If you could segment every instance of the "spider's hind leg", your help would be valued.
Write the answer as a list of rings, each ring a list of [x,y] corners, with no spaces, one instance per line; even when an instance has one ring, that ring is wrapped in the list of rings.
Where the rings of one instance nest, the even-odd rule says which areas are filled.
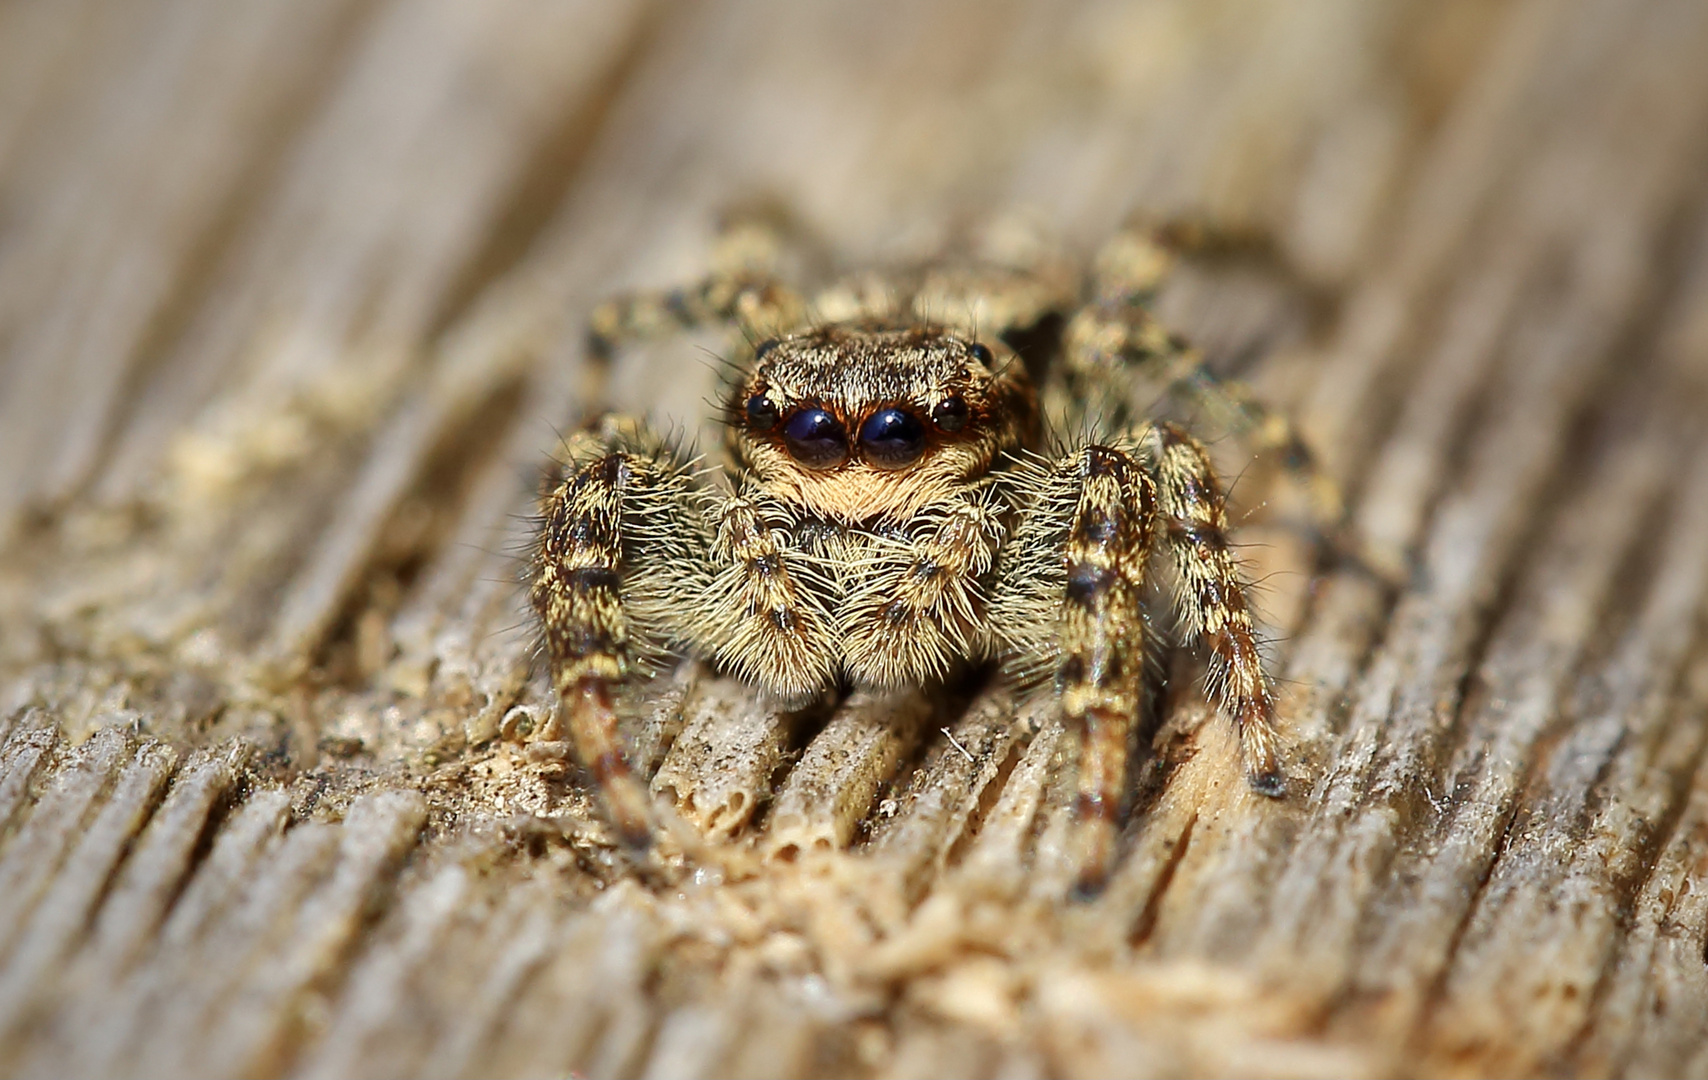
[[[1176,225],[1124,229],[1098,255],[1093,300],[1077,311],[1064,330],[1060,364],[1045,392],[1045,408],[1071,428],[1083,425],[1087,408],[1103,410],[1099,420],[1117,426],[1137,425],[1153,400],[1173,398],[1204,418],[1213,427],[1239,436],[1258,454],[1274,454],[1307,494],[1313,529],[1337,543],[1345,511],[1339,485],[1324,471],[1310,447],[1287,416],[1266,406],[1245,382],[1217,377],[1205,364],[1201,352],[1170,331],[1153,315],[1152,303],[1183,252],[1250,246],[1250,239],[1210,233],[1198,226]]]
[[[795,231],[773,214],[743,212],[732,215],[721,224],[708,275],[683,287],[631,291],[615,296],[596,307],[589,317],[587,336],[588,355],[599,361],[608,361],[620,346],[630,341],[659,337],[704,326],[732,323],[752,340],[783,333],[808,321],[804,299],[784,283],[778,269]]]

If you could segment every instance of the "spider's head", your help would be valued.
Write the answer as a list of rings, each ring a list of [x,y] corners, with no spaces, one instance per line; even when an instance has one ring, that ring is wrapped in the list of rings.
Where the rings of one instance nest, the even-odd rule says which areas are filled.
[[[832,325],[759,344],[747,375],[735,385],[727,406],[735,452],[742,465],[774,494],[822,517],[850,523],[878,518],[902,520],[987,472],[998,453],[1018,447],[1035,419],[1035,400],[1019,362],[1000,363],[989,347],[944,330],[916,328],[901,330]]]

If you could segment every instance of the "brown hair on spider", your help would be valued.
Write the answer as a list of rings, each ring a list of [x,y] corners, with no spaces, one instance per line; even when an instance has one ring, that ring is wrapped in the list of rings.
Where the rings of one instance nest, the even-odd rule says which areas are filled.
[[[895,329],[832,325],[759,343],[747,372],[734,384],[727,405],[734,454],[770,493],[825,519],[851,523],[877,519],[902,520],[959,490],[962,484],[987,472],[999,454],[1028,442],[1036,413],[1034,395],[1019,362],[1000,363],[990,347],[937,328]]]

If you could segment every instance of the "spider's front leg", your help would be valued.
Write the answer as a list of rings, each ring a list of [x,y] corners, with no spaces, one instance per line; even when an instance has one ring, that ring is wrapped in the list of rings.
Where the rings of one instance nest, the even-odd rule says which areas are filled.
[[[1179,627],[1185,640],[1204,643],[1209,652],[1207,693],[1238,727],[1247,780],[1258,792],[1276,797],[1285,790],[1276,745],[1273,695],[1259,653],[1243,577],[1229,548],[1222,492],[1202,445],[1172,425],[1146,425],[1126,437],[1085,447],[1048,468],[1023,473],[1028,505],[1022,524],[1003,555],[992,621],[1023,668],[1053,668],[1065,719],[1082,744],[1077,813],[1081,838],[1080,890],[1094,892],[1107,877],[1127,762],[1128,733],[1140,712],[1146,639],[1143,603],[1147,570],[1154,555],[1170,561]]]
[[[672,598],[705,586],[710,543],[691,469],[674,449],[633,421],[606,416],[592,429],[576,433],[566,442],[565,476],[542,499],[542,517],[530,567],[530,600],[539,618],[552,679],[574,748],[602,792],[612,822],[626,841],[639,847],[651,840],[652,824],[649,801],[621,749],[612,692],[666,649],[673,630],[664,616]]]
[[[1046,469],[1022,472],[1027,508],[1017,532],[1003,551],[991,623],[1025,673],[1053,670],[1065,721],[1082,745],[1076,811],[1080,841],[1080,891],[1098,890],[1107,876],[1126,771],[1128,735],[1141,709],[1146,642],[1143,600],[1147,567],[1154,536],[1158,492],[1135,444],[1122,440],[1083,448]]]
[[[1203,644],[1209,652],[1205,686],[1210,698],[1236,723],[1247,781],[1256,792],[1276,798],[1285,793],[1285,778],[1280,768],[1274,714],[1274,694],[1262,661],[1247,594],[1249,587],[1229,544],[1224,494],[1203,444],[1173,424],[1149,425],[1142,440],[1149,446],[1158,493],[1158,549],[1174,566],[1176,616],[1184,640]]]
[[[774,531],[751,499],[722,497],[697,485],[694,466],[673,446],[630,419],[608,417],[568,440],[565,476],[546,496],[530,574],[530,599],[541,622],[552,678],[575,751],[598,785],[615,828],[632,846],[646,846],[654,829],[650,801],[621,749],[613,692],[622,684],[681,646],[694,647],[783,698],[799,697],[828,683],[832,674],[828,621],[809,592],[800,586]]]

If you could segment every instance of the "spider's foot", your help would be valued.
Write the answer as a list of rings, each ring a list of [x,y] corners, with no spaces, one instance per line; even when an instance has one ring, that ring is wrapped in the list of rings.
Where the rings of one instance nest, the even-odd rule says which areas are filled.
[[[613,828],[624,847],[637,855],[646,853],[652,847],[655,829],[648,795],[632,775],[625,775],[620,778],[610,777],[594,767],[594,776],[601,789],[603,800]]]
[[[635,853],[643,853],[651,846],[655,830],[655,821],[650,796],[631,769],[616,734],[617,724],[609,688],[602,678],[587,678],[580,681],[567,697],[571,730],[583,761],[600,793],[609,821],[623,845]]]
[[[1262,796],[1281,799],[1287,792],[1287,777],[1280,763],[1280,756],[1271,700],[1266,695],[1245,701],[1235,711],[1246,778],[1251,789]]]
[[[1082,793],[1075,804],[1075,832],[1074,845],[1077,868],[1072,894],[1075,900],[1087,900],[1099,895],[1107,884],[1114,861],[1116,830],[1113,805],[1097,795]]]
[[[1248,772],[1247,779],[1249,786],[1256,792],[1267,797],[1280,799],[1285,796],[1287,788],[1286,777],[1277,769],[1272,771],[1258,772]]]

